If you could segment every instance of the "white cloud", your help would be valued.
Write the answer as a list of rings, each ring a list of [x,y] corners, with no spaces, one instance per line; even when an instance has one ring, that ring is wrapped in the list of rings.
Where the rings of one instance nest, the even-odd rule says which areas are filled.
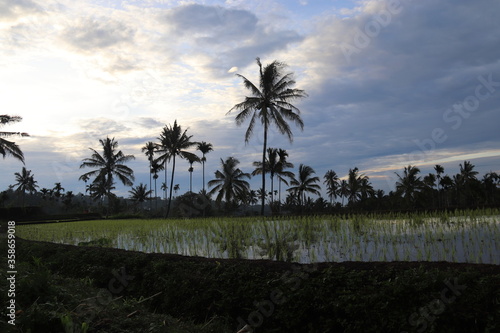
[[[34,136],[28,140],[18,140],[26,155],[27,167],[48,180],[55,175],[50,160],[62,160],[63,170],[69,170],[67,182],[78,172],[78,159],[107,135],[115,135],[123,150],[141,156],[133,165],[142,170],[145,160],[139,152],[141,144],[156,139],[162,126],[177,119],[183,127],[189,127],[195,139],[214,143],[215,151],[210,155],[207,175],[217,169],[219,159],[233,154],[241,160],[243,169],[248,172],[261,152],[262,133],[258,131],[247,146],[243,139],[245,127],[236,127],[233,116],[225,113],[248,94],[235,72],[254,80],[257,76],[256,56],[260,56],[265,64],[275,59],[284,60],[296,74],[297,88],[305,89],[310,97],[298,103],[305,123],[304,133],[294,127],[295,139],[293,145],[273,131],[268,145],[288,149],[291,162],[310,164],[320,176],[330,168],[342,175],[356,165],[378,179],[407,162],[417,162],[423,165],[444,160],[451,165],[461,158],[492,159],[500,138],[498,134],[500,90],[500,65],[497,48],[500,32],[497,3],[485,0],[426,2],[400,0],[400,10],[390,11],[387,1],[362,1],[332,7],[306,22],[299,8],[307,10],[320,5],[310,2],[303,8],[298,2],[274,1],[143,2],[135,1],[119,5],[88,1],[37,2],[26,0],[0,3],[0,36],[2,43],[0,62],[0,109],[23,116],[25,121],[12,126],[12,130],[26,131]],[[487,78],[491,73],[493,82],[489,97],[481,101],[476,110],[463,116],[453,109],[475,94],[479,77]],[[9,174],[19,171],[20,164],[8,159],[2,162],[2,170]],[[432,133],[437,127],[443,130],[446,140],[431,143]],[[430,147],[424,159],[408,159],[423,147]],[[147,182],[147,169],[139,174],[138,181]],[[347,54],[345,45],[355,47]],[[0,188],[10,181],[0,182]]]

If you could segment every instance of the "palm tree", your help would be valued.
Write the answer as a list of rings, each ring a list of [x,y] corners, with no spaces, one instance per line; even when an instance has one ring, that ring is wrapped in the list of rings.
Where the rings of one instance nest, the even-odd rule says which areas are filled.
[[[25,204],[25,196],[26,192],[30,193],[31,194],[36,192],[36,188],[38,188],[37,181],[34,180],[34,175],[31,174],[31,170],[27,170],[23,166],[21,173],[15,173],[15,177],[17,182],[14,186],[18,186],[16,190],[16,192],[22,192],[22,198],[23,208]]]
[[[241,200],[247,197],[250,190],[250,185],[245,179],[250,179],[250,174],[244,172],[237,167],[240,161],[233,157],[228,157],[225,161],[221,158],[221,170],[217,170],[215,173],[215,179],[209,181],[208,186],[213,188],[209,191],[209,195],[217,193],[216,201],[219,206],[224,198],[227,207],[231,206],[231,204],[236,205]]]
[[[130,194],[130,199],[137,203],[141,203],[147,200],[151,200],[151,194],[152,190],[147,190],[147,185],[141,183],[137,186],[133,187],[132,188],[129,192],[131,195]]]
[[[168,217],[170,211],[173,187],[174,178],[176,161],[176,156],[187,159],[197,159],[196,155],[185,150],[197,144],[196,142],[190,141],[192,137],[187,135],[187,129],[183,131],[180,125],[178,125],[175,119],[173,126],[166,127],[164,131],[164,139],[162,143],[162,149],[164,149],[166,154],[172,159],[172,174],[171,178],[169,199],[167,209],[166,216]]]
[[[320,181],[319,177],[312,177],[315,172],[311,167],[301,164],[300,163],[298,173],[298,178],[293,177],[290,183],[291,187],[286,191],[297,193],[299,200],[299,205],[303,205],[305,202],[305,192],[310,193],[320,195],[320,191],[321,187],[315,183]]]
[[[453,180],[450,176],[446,175],[444,177],[443,176],[439,182],[439,183],[444,194],[445,195],[444,199],[445,206],[448,206],[449,204],[449,193],[448,195],[449,190],[453,187]]]
[[[295,84],[292,73],[283,74],[283,70],[287,66],[283,63],[275,61],[263,67],[258,57],[256,61],[259,67],[259,84],[257,86],[241,74],[235,74],[243,79],[243,84],[251,93],[251,97],[245,97],[244,101],[234,106],[228,113],[235,111],[239,112],[235,118],[236,123],[239,127],[246,119],[251,118],[245,134],[245,142],[248,142],[254,131],[257,118],[261,121],[264,131],[262,158],[262,166],[265,162],[268,134],[269,127],[274,124],[280,133],[288,136],[291,143],[293,139],[293,135],[287,120],[293,121],[302,130],[304,125],[300,115],[300,110],[290,102],[308,96],[303,90],[292,88]],[[265,191],[265,173],[262,173],[262,190]],[[264,215],[265,198],[262,198],[261,214]]]
[[[326,183],[327,189],[327,193],[330,199],[330,204],[333,204],[333,200],[336,199],[339,193],[339,178],[335,171],[331,170],[329,170],[325,173],[324,180],[325,185]]]
[[[113,186],[109,187],[106,183],[105,179],[96,178],[89,186],[89,190],[90,196],[93,200],[99,200],[101,205],[103,201],[104,197],[108,196],[108,198],[116,198],[115,194],[111,193],[111,190],[113,190],[116,188]]]
[[[265,161],[264,168],[262,166],[262,162],[258,161],[253,162],[253,165],[257,168],[252,172],[252,176],[258,175],[262,174],[263,171],[270,174],[271,186],[271,206],[273,206],[274,200],[274,176],[277,175],[281,176],[280,179],[282,179],[286,182],[283,178],[284,175],[289,177],[293,175],[291,172],[282,170],[292,163],[285,162],[288,155],[283,149],[280,157],[278,149],[274,148],[267,148],[267,157]]]
[[[201,159],[197,156],[193,154],[192,156],[187,157],[188,163],[189,161],[190,166],[188,170],[190,174],[190,190],[188,191],[192,192],[192,174],[194,170],[193,165],[193,163],[198,162],[196,163],[201,163]]]
[[[168,188],[167,184],[166,182],[162,182],[161,187],[161,188],[164,192],[164,198],[166,201],[166,192]]]
[[[163,187],[164,191],[164,196],[166,200],[167,196],[167,188],[168,190],[167,181],[167,165],[171,158],[170,153],[168,148],[169,136],[169,129],[166,125],[162,130],[162,132],[157,139],[161,142],[157,146],[157,151],[160,155],[155,161],[160,164],[164,164],[164,182],[165,186]]]
[[[293,172],[288,171],[284,170],[288,168],[293,168],[294,166],[293,164],[287,161],[288,154],[286,150],[284,149],[278,149],[277,153],[279,157],[278,166],[276,173],[278,177],[279,183],[279,199],[278,199],[281,205],[281,182],[284,182],[288,187],[288,181],[284,177],[291,178],[294,176]]]
[[[23,153],[18,145],[11,141],[5,140],[4,137],[19,136],[23,137],[30,136],[26,133],[18,132],[5,132],[1,131],[0,134],[0,153],[4,158],[8,155],[10,155],[24,163],[24,157]],[[0,115],[0,126],[7,124],[21,121],[23,117],[4,115]]]
[[[494,204],[495,202],[495,193],[497,192],[497,188],[499,188],[500,182],[500,177],[496,172],[490,171],[483,176],[483,180],[482,181],[484,186],[486,202],[490,204]]]
[[[349,195],[349,186],[348,182],[344,179],[340,181],[339,189],[339,193],[342,198],[342,206],[344,206],[344,199],[348,197]]]
[[[361,200],[363,201],[367,199],[368,197],[372,197],[375,195],[375,191],[373,187],[369,181],[369,177],[365,176],[361,178],[360,183],[360,188]]]
[[[156,150],[157,150],[158,146],[157,144],[150,141],[149,141],[141,148],[141,152],[145,154],[148,159],[150,172],[149,171],[150,188],[152,188],[152,179],[154,155]],[[152,209],[151,194],[151,190],[150,193],[150,209]],[[155,191],[155,195],[156,197],[156,193]]]
[[[154,184],[154,189],[155,205],[155,209],[157,209],[158,202],[157,199],[157,186],[158,172],[162,170],[163,170],[164,166],[156,161],[157,160],[153,160],[151,167],[151,170],[150,175],[153,174]],[[151,193],[150,196],[151,198]]]
[[[55,183],[55,187],[53,189],[54,196],[58,199],[61,197],[61,192],[64,192],[65,190],[61,185],[61,183],[57,182],[59,183]]]
[[[442,180],[441,176],[444,172],[444,168],[442,165],[436,164],[434,167],[434,169],[436,173],[437,182],[438,198],[438,205],[440,208],[441,204],[441,196],[440,194],[441,190],[440,188],[441,178]]]
[[[363,174],[359,174],[359,170],[356,166],[354,169],[350,169],[348,173],[347,184],[347,190],[348,204],[352,205],[361,200],[366,194],[370,187],[367,187],[369,178]]]
[[[95,170],[86,173],[79,178],[84,180],[84,177],[95,177],[94,182],[99,193],[101,194],[104,187],[108,201],[108,213],[109,211],[109,206],[112,195],[111,191],[114,187],[114,177],[116,177],[126,186],[132,186],[134,178],[133,170],[124,164],[136,158],[132,155],[126,155],[121,151],[116,151],[118,147],[118,142],[108,137],[105,140],[101,139],[99,141],[103,150],[102,154],[92,148],[88,148],[92,151],[91,157],[83,159],[80,168],[86,168],[84,167],[94,168]]]
[[[205,192],[205,170],[206,154],[213,150],[213,147],[211,143],[208,143],[204,141],[197,143],[197,150],[201,151],[202,155],[201,162],[202,162],[203,174],[203,192]]]
[[[403,177],[396,173],[398,180],[396,183],[396,191],[401,194],[410,205],[414,205],[416,200],[416,194],[421,191],[423,187],[423,183],[418,175],[420,173],[420,169],[417,167],[409,165],[409,166],[404,168]]]
[[[432,201],[432,206],[435,207],[435,199],[434,201],[435,194],[434,196],[435,191],[434,187],[436,186],[436,182],[437,178],[435,174],[431,173],[427,174],[429,175],[424,176],[422,183],[423,189],[425,192],[424,196],[428,197],[428,199]],[[439,201],[439,196],[438,199]]]
[[[460,185],[464,190],[463,199],[468,203],[474,204],[475,198],[473,191],[473,186],[479,182],[477,178],[478,172],[474,170],[475,166],[469,161],[464,161],[464,163],[459,165],[460,169],[459,177],[460,181]]]
[[[252,190],[248,191],[246,199],[246,204],[253,205],[255,205],[258,201],[258,196],[256,191],[255,190]]]

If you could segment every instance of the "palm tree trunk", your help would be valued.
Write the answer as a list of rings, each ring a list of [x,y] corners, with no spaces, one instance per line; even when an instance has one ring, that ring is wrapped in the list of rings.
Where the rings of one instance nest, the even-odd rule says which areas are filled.
[[[274,176],[275,175],[271,174],[271,216],[273,211],[274,195],[274,179],[273,181]]]
[[[202,163],[203,173],[203,193],[205,193],[205,162],[203,159]]]
[[[267,132],[268,128],[267,123],[267,119],[265,119],[264,122],[264,140],[263,144],[262,165],[262,202],[261,213],[262,217],[264,215],[265,203],[265,163],[267,140]],[[267,109],[263,111],[267,112]]]
[[[173,183],[174,179],[175,165],[175,154],[173,154],[172,170],[171,181],[170,191],[168,203],[166,215],[167,219],[168,218],[170,210],[172,197]]]
[[[281,213],[281,178],[277,179],[279,180],[279,186],[278,195],[279,199],[278,197],[279,201],[279,213]]]
[[[192,173],[194,172],[190,171],[190,192],[192,192]]]
[[[155,210],[159,209],[158,208],[157,192],[157,178],[155,178]],[[156,176],[157,176],[156,172],[155,175]]]
[[[150,167],[149,171],[150,181],[150,191],[152,187],[152,177],[151,173],[152,169],[152,161],[150,158]],[[152,210],[152,194],[151,191],[149,196],[150,198],[150,214]],[[156,193],[155,194],[156,196]]]
[[[165,158],[164,165],[165,174],[164,172],[165,186],[164,195],[165,201],[167,198],[167,181],[168,183],[167,176],[167,158]]]

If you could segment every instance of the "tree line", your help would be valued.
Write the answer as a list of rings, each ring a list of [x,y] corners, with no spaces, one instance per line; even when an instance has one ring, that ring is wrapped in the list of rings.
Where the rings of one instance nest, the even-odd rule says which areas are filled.
[[[266,206],[271,207],[271,212],[316,213],[345,209],[380,210],[409,209],[443,209],[457,207],[474,207],[499,205],[500,178],[496,172],[488,172],[481,181],[469,160],[460,165],[460,172],[453,176],[444,175],[444,169],[440,164],[434,167],[435,172],[422,176],[418,167],[409,165],[398,175],[394,190],[387,194],[380,190],[374,190],[368,176],[361,173],[357,167],[350,169],[345,177],[340,178],[334,170],[328,170],[323,178],[328,200],[323,199],[320,195],[322,181],[311,166],[300,164],[296,174],[291,171],[294,165],[288,161],[288,153],[283,149],[267,147],[268,132],[272,126],[293,142],[292,123],[302,130],[304,126],[299,110],[292,102],[307,97],[304,90],[293,88],[296,83],[292,73],[285,73],[286,64],[275,60],[265,67],[257,57],[256,61],[259,68],[259,82],[255,84],[241,74],[237,74],[250,94],[229,110],[228,114],[236,112],[235,121],[238,127],[248,120],[244,138],[247,144],[259,122],[263,129],[263,142],[262,159],[253,163],[255,169],[250,173],[243,172],[238,166],[240,161],[233,156],[220,160],[220,168],[214,174],[214,178],[205,183],[205,169],[206,155],[213,150],[213,145],[204,141],[196,142],[175,120],[173,125],[165,125],[156,142],[148,141],[141,149],[149,161],[149,186],[140,183],[129,191],[131,199],[137,202],[149,201],[152,212],[153,184],[154,179],[154,198],[158,198],[157,181],[160,173],[164,171],[164,181],[161,185],[166,205],[165,216],[170,216],[173,191],[179,190],[179,184],[174,184],[177,159],[186,159],[189,163],[190,181],[188,194],[192,194],[192,176],[194,163],[201,163],[203,167],[203,185],[198,197],[191,195],[185,204],[189,206],[189,202],[201,197],[205,207],[215,197],[214,202],[222,212],[231,212],[243,205],[249,206],[256,205],[260,200],[260,213],[264,215]],[[108,206],[116,197],[113,192],[117,180],[126,186],[133,186],[134,172],[125,164],[135,158],[118,150],[118,142],[113,138],[100,139],[100,151],[91,148],[91,157],[83,159],[80,168],[92,169],[78,178],[86,183],[86,192],[94,200],[101,202],[107,197]],[[0,132],[0,152],[3,156],[10,155],[24,162],[22,151],[16,144],[1,137],[17,135],[27,137],[26,133]],[[22,173],[16,173],[16,191],[24,194],[36,192],[37,186],[30,171],[23,167]],[[248,182],[252,176],[260,176],[263,184],[258,190],[252,190]],[[20,121],[20,117],[2,115],[0,119],[2,124]],[[282,186],[286,186],[287,196],[282,200]],[[266,186],[266,175],[270,176],[270,192]],[[202,157],[197,156],[191,149],[200,150]],[[169,182],[167,178],[167,167],[171,168]],[[314,201],[310,195],[320,196]],[[156,211],[158,201],[154,200]]]

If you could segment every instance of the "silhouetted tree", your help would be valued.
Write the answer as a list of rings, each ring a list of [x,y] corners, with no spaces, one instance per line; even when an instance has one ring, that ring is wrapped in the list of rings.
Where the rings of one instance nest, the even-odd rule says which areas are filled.
[[[24,163],[24,157],[23,153],[18,145],[11,141],[4,139],[6,137],[18,136],[25,137],[29,136],[29,134],[22,132],[8,132],[0,131],[0,154],[5,158],[8,154]],[[0,115],[0,126],[4,126],[4,125],[21,121],[23,117],[4,115]]]
[[[257,86],[245,77],[239,74],[235,74],[243,79],[244,86],[251,92],[251,97],[246,97],[244,101],[234,106],[228,113],[235,111],[239,112],[235,119],[238,126],[242,124],[246,119],[250,118],[249,125],[245,134],[245,142],[248,142],[255,129],[255,125],[257,120],[261,121],[264,131],[262,158],[262,165],[265,165],[268,134],[269,126],[274,125],[280,133],[287,135],[291,143],[293,137],[292,132],[287,120],[292,121],[302,130],[304,125],[300,115],[300,110],[290,102],[308,96],[303,90],[292,88],[296,83],[293,79],[293,73],[283,74],[286,64],[276,61],[263,67],[258,57],[256,60],[259,67],[259,83]],[[263,171],[262,176],[262,189],[265,193],[265,174]],[[262,201],[261,214],[264,215],[265,200],[263,196]]]

